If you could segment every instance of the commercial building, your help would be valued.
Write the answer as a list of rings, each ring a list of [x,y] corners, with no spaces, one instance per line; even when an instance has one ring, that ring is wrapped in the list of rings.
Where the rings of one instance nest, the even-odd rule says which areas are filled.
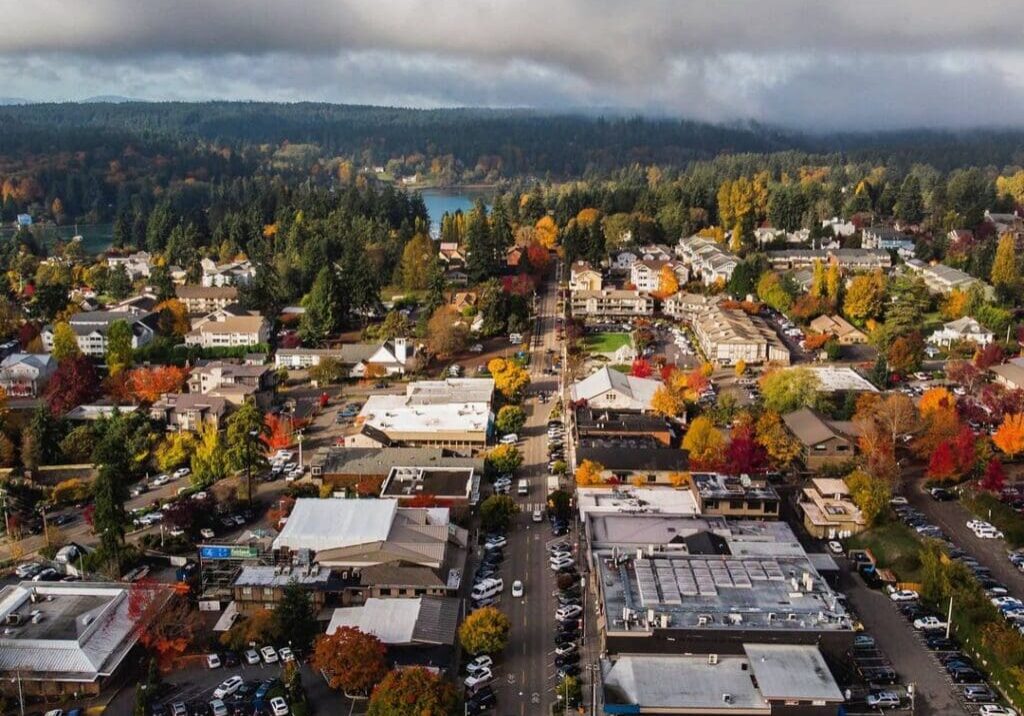
[[[442,381],[421,381],[408,384],[405,395],[371,395],[356,418],[354,429],[343,438],[346,447],[397,447],[434,446],[470,451],[486,446],[493,420],[491,409],[494,387],[494,379],[453,378]]]
[[[717,473],[690,473],[690,486],[701,514],[750,519],[765,518],[775,519],[780,516],[780,496],[764,479],[758,480],[752,479],[748,476],[730,476]]]
[[[467,506],[474,501],[472,495],[479,495],[481,475],[472,467],[446,467],[396,466],[391,468],[381,487],[380,497],[397,499],[400,504],[427,499],[447,507]]]
[[[690,468],[686,451],[659,446],[649,439],[580,439],[576,452],[577,465],[588,459],[603,466],[602,477],[606,480],[628,484],[638,479],[647,485],[671,485]]]
[[[575,403],[581,403],[590,408],[600,410],[610,409],[620,411],[648,412],[651,408],[651,401],[661,382],[656,380],[631,376],[605,366],[586,378],[573,384],[571,388],[571,400]]]
[[[802,513],[804,526],[810,535],[820,539],[845,538],[858,533],[866,529],[867,523],[859,508],[853,503],[849,490],[844,480],[832,478],[814,478],[802,491],[798,504],[798,511]]]
[[[330,485],[336,489],[354,489],[360,482],[378,494],[393,468],[413,466],[425,469],[469,468],[478,476],[484,472],[484,458],[461,456],[451,451],[435,447],[385,447],[363,448],[324,447],[316,450],[310,461],[311,476],[317,483]]]
[[[654,299],[647,293],[635,290],[615,289],[605,289],[603,290],[586,290],[574,291],[571,296],[571,307],[573,316],[588,322],[596,322],[654,315]]]
[[[803,408],[783,415],[783,420],[789,430],[801,444],[802,450],[801,458],[806,468],[813,471],[830,464],[842,464],[853,459],[855,452],[855,429],[850,422],[828,420],[818,412],[810,408]]]
[[[600,439],[625,439],[648,438],[665,447],[672,447],[678,443],[677,428],[664,417],[651,413],[640,413],[604,408],[589,407],[589,400],[588,407],[577,408],[573,424],[578,438],[585,439],[589,438]]]
[[[627,483],[608,487],[578,487],[576,491],[577,508],[584,521],[589,513],[608,513],[637,514],[648,513],[663,515],[700,515],[700,510],[693,495],[689,490],[664,487],[637,487]]]
[[[0,637],[0,691],[15,698],[19,695],[59,698],[66,703],[73,698],[97,694],[137,662],[131,655],[145,624],[171,598],[172,590],[162,585],[153,585],[144,597],[131,595],[127,584],[96,582],[24,582],[5,586],[0,592],[0,619],[6,625]]]
[[[725,366],[734,365],[742,359],[747,365],[770,363],[788,365],[791,358],[789,350],[781,339],[770,326],[759,317],[750,315],[739,309],[726,309],[716,305],[696,314],[689,322],[702,352],[709,361]]]

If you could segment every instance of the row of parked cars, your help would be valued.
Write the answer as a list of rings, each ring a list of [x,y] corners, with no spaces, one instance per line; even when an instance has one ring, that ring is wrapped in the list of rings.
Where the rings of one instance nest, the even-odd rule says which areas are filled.
[[[578,677],[580,673],[579,639],[581,634],[583,610],[583,595],[571,545],[565,542],[556,542],[548,547],[549,561],[552,569],[565,576],[558,580],[563,586],[554,593],[557,605],[554,615],[555,623],[555,653],[554,660],[555,676],[557,683],[568,676]]]
[[[503,532],[492,532],[485,536],[483,555],[477,569],[470,594],[471,610],[497,605],[504,590],[504,581],[500,574],[504,556],[504,549],[509,541]],[[466,715],[481,714],[493,709],[497,701],[495,693],[490,685],[494,678],[494,662],[492,656],[481,654],[476,656],[465,666],[466,674],[463,683],[466,689],[465,710]],[[517,579],[513,584],[512,591],[513,597],[521,597],[523,593],[523,583]]]

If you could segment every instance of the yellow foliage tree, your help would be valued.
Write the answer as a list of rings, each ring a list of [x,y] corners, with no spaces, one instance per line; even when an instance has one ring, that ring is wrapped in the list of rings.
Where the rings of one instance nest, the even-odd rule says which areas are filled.
[[[691,477],[689,472],[674,472],[669,474],[668,479],[669,483],[674,487],[679,488],[686,488],[690,486],[691,482]]]
[[[509,401],[518,401],[522,393],[530,383],[530,377],[528,372],[515,362],[501,358],[495,358],[488,362],[488,369],[495,382],[495,388]]]
[[[540,244],[549,249],[553,249],[557,246],[558,231],[557,226],[554,220],[551,216],[545,215],[538,220],[535,225],[535,235]]]
[[[679,291],[679,283],[675,272],[670,264],[666,264],[660,269],[659,280],[659,286],[656,294],[658,298],[663,299],[667,298],[675,294]]]
[[[581,226],[588,226],[599,220],[601,217],[601,211],[595,208],[589,207],[580,210],[576,217],[577,223]]]
[[[1020,280],[1015,238],[1010,234],[1005,234],[1000,237],[993,262],[990,276],[993,286],[1005,288],[1016,286]]]
[[[724,437],[707,416],[700,416],[691,423],[683,440],[682,447],[688,451],[692,462],[706,465],[717,463],[721,458],[725,445]]]
[[[739,359],[735,365],[734,369],[736,376],[743,376],[746,372],[747,366],[744,360]]]
[[[651,401],[651,407],[654,412],[665,417],[677,417],[682,414],[684,407],[684,402],[680,394],[667,385],[661,385],[656,390]]]
[[[940,308],[943,318],[952,321],[963,317],[967,315],[970,303],[970,296],[966,291],[962,291],[958,289],[953,289],[941,304]]]
[[[877,318],[882,314],[885,294],[885,279],[881,272],[877,272],[871,275],[860,275],[855,277],[850,284],[843,303],[844,314],[853,320],[861,322],[871,318]]]
[[[774,463],[781,467],[786,467],[799,457],[802,451],[802,447],[798,440],[791,434],[784,424],[779,413],[771,410],[765,410],[757,421],[755,429],[756,440],[765,450]]]
[[[1004,196],[1008,195],[1013,198],[1016,203],[1020,204],[1024,204],[1024,169],[1008,177],[1000,176],[996,178],[996,186],[997,192],[1000,196]]]
[[[589,460],[584,460],[577,468],[575,475],[576,484],[580,487],[592,486],[604,484],[604,478],[603,476],[604,466],[595,461]]]

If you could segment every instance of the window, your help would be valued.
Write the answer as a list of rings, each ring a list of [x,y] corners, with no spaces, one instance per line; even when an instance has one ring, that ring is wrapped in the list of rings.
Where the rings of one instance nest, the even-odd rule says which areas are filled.
[[[244,597],[251,598],[253,593],[252,587],[247,586],[242,588],[241,592]]]
[[[647,477],[647,482],[650,483],[655,483],[657,480],[657,475],[655,474],[648,474]]]
[[[380,592],[381,596],[391,596],[393,592],[394,591],[390,588],[380,588]]]
[[[274,589],[271,587],[265,587],[263,591],[263,595],[265,599],[274,599]]]
[[[731,499],[729,502],[730,509],[737,510],[743,509],[744,505],[744,499]]]

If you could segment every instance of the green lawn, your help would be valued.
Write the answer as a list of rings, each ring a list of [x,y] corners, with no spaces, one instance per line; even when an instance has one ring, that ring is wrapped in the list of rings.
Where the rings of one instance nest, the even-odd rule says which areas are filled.
[[[901,581],[914,582],[919,581],[919,572],[921,565],[919,556],[921,544],[918,535],[908,527],[900,523],[892,522],[877,526],[851,538],[847,544],[847,548],[860,549],[870,549],[878,561],[879,567],[893,569]]]
[[[631,345],[631,339],[629,333],[611,332],[593,334],[586,337],[586,346],[589,351],[600,353],[613,353],[621,347],[625,345]]]

